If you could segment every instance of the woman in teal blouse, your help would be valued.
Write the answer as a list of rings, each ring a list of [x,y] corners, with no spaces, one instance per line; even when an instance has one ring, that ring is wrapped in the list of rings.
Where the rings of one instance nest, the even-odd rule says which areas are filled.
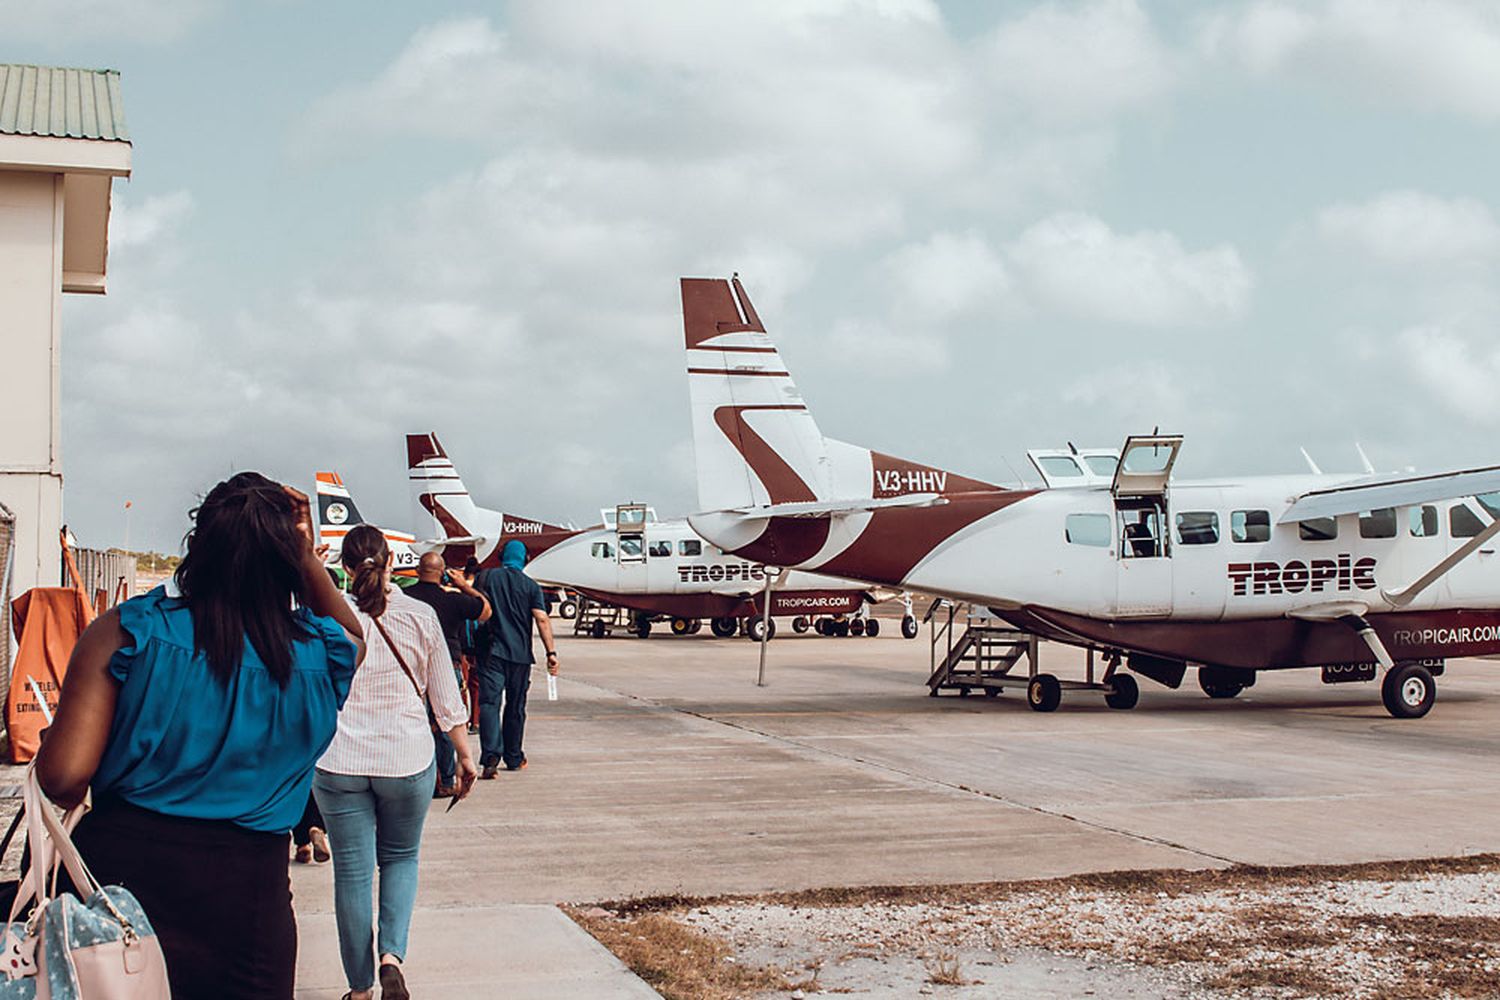
[[[307,802],[314,764],[334,737],[338,712],[364,649],[360,625],[314,553],[306,497],[255,473],[241,473],[215,487],[194,513],[195,524],[172,588],[160,587],[103,615],[83,634],[71,658],[55,723],[48,732],[35,764],[42,787],[58,805],[73,806],[92,788],[94,808],[81,822],[74,839],[97,878],[132,890],[159,934],[175,998],[292,998],[297,937],[287,870],[289,833]]]

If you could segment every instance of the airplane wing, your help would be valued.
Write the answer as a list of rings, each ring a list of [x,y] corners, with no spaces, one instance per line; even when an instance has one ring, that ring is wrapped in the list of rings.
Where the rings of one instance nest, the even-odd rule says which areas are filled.
[[[935,493],[915,493],[886,498],[872,498],[845,500],[782,503],[733,509],[733,513],[756,519],[778,517],[805,518],[818,518],[832,516],[845,516],[857,513],[897,507],[927,507],[948,503],[947,499]]]
[[[1382,508],[1402,506],[1488,494],[1500,490],[1500,465],[1475,469],[1415,476],[1409,475],[1361,479],[1337,486],[1303,493],[1279,516],[1278,523],[1291,523],[1316,518],[1356,513]]]

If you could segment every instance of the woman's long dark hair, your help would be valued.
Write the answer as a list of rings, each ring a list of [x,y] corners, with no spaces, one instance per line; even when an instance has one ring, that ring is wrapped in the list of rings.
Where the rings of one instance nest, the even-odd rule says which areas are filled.
[[[302,564],[308,542],[297,526],[298,508],[281,485],[257,473],[244,472],[216,485],[192,513],[195,523],[187,538],[187,551],[174,576],[192,614],[195,648],[204,653],[211,671],[218,680],[226,684],[240,667],[247,638],[276,682],[284,687],[290,678],[294,642],[311,634],[294,613],[294,601],[303,598]]]
[[[351,529],[345,537],[341,549],[341,563],[352,576],[350,590],[360,611],[377,619],[383,614],[387,605],[384,572],[390,560],[390,553],[384,534],[372,525],[364,524]]]

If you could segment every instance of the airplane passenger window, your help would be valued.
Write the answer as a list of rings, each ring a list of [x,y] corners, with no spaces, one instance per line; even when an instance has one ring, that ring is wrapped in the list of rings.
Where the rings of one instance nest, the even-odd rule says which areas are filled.
[[[1176,525],[1179,543],[1186,545],[1198,545],[1215,544],[1219,539],[1219,524],[1217,512],[1181,512],[1176,515]]]
[[[1052,456],[1050,457],[1039,457],[1038,460],[1042,468],[1048,475],[1061,478],[1070,477],[1079,478],[1084,474],[1072,458],[1060,456]]]
[[[1271,532],[1269,511],[1264,510],[1240,510],[1231,512],[1231,540],[1237,543],[1263,543],[1269,541]]]
[[[613,557],[613,551],[611,546],[606,542],[594,542],[591,547],[591,556],[595,558],[609,559]]]
[[[1113,456],[1103,455],[1084,456],[1083,461],[1096,476],[1105,477],[1114,477],[1118,464],[1118,459]]]
[[[1397,520],[1395,508],[1381,508],[1362,513],[1359,517],[1359,530],[1361,539],[1384,539],[1397,537]]]
[[[680,540],[678,550],[680,555],[685,556],[699,556],[702,552],[702,544],[700,540],[694,539]]]
[[[668,541],[656,541],[649,544],[649,555],[652,557],[670,557],[672,553],[672,544]]]
[[[1464,504],[1460,503],[1450,508],[1449,515],[1450,535],[1455,538],[1470,538],[1476,536],[1482,532],[1485,526],[1474,512]]]
[[[643,558],[643,540],[638,537],[627,536],[620,538],[619,543],[620,556],[627,559],[632,558],[638,559]]]
[[[1500,518],[1500,493],[1490,493],[1492,494],[1479,495],[1475,497],[1479,504],[1491,518]]]
[[[1111,544],[1111,531],[1110,518],[1108,514],[1076,513],[1067,515],[1065,521],[1065,538],[1068,543],[1096,547],[1108,548]]]
[[[1315,518],[1299,522],[1299,536],[1301,540],[1327,541],[1337,539],[1337,520],[1334,516],[1333,517]]]
[[[1410,534],[1414,537],[1432,537],[1439,534],[1439,520],[1437,508],[1431,505],[1426,505],[1419,507],[1410,508]]]

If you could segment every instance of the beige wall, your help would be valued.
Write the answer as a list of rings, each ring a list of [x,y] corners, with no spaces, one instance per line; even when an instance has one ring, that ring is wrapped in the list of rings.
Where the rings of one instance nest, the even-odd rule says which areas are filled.
[[[35,585],[57,585],[59,578],[58,531],[60,526],[62,489],[58,392],[63,223],[62,174],[0,171],[0,501],[14,513],[17,524],[13,592],[18,594]]]

